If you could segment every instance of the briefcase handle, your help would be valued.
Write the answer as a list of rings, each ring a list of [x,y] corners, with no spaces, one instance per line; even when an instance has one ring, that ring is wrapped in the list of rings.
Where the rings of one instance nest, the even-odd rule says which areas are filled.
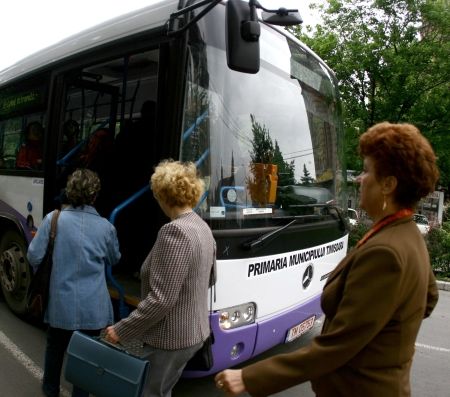
[[[100,336],[95,336],[94,339],[110,347],[134,357],[141,358],[135,354],[131,353],[130,352],[126,350],[125,346],[123,346],[120,342],[114,343],[111,342],[105,339],[104,337]]]

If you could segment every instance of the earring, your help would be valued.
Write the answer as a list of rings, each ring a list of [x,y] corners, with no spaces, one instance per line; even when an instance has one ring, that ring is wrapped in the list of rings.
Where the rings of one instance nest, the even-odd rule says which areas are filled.
[[[386,201],[386,197],[384,197],[383,205],[382,207],[383,213],[386,209],[387,205]]]

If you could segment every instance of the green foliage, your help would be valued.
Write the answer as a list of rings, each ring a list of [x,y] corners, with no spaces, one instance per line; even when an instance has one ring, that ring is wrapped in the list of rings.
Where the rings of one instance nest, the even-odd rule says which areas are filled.
[[[273,164],[276,164],[278,167],[278,186],[296,185],[295,176],[295,168],[294,159],[289,162],[285,161],[282,154],[277,141],[275,139],[275,147],[274,151]]]
[[[314,180],[311,176],[311,175],[307,168],[306,167],[305,163],[303,166],[303,175],[301,178],[301,184],[307,186],[309,186],[313,184]]]
[[[290,30],[322,57],[335,72],[340,85],[340,90],[343,102],[347,165],[347,169],[361,169],[361,163],[356,149],[359,135],[372,125],[380,121],[409,122],[417,125],[432,144],[438,156],[438,163],[441,173],[441,184],[450,188],[450,160],[447,154],[450,149],[450,118],[448,110],[450,106],[450,10],[446,0],[328,0],[322,10],[323,24],[314,30],[295,27]]]
[[[427,245],[430,256],[430,260],[434,271],[436,272],[438,276],[450,278],[450,222],[444,222],[441,228],[432,228],[427,235],[426,238]]]
[[[250,152],[250,156],[253,163],[273,164],[277,165],[278,179],[278,186],[294,185],[296,183],[294,175],[295,175],[295,168],[294,159],[290,162],[284,161],[283,155],[280,149],[277,140],[273,141],[268,130],[265,125],[262,125],[258,122],[256,120],[254,115],[251,115],[252,131],[253,135],[252,144],[252,151]]]
[[[430,257],[430,262],[434,271],[438,278],[450,278],[450,221],[443,223],[442,227],[436,228],[432,228],[425,237],[425,239]],[[350,228],[349,238],[348,243],[349,251],[356,246],[358,242],[371,227],[363,223],[360,223]]]
[[[263,125],[256,121],[255,116],[251,114],[251,119],[253,136],[252,143],[252,150],[250,154],[253,163],[258,163],[271,164],[273,160],[275,152],[274,144],[270,136],[269,130]]]
[[[356,225],[351,227],[350,230],[348,244],[349,250],[350,250],[355,247],[359,240],[367,233],[370,228],[371,227],[362,222],[360,222]]]

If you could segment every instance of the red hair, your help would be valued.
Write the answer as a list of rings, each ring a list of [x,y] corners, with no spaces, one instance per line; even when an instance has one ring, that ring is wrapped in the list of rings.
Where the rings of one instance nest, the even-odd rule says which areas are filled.
[[[370,127],[360,138],[359,145],[360,154],[364,157],[370,157],[374,162],[376,178],[391,176],[395,176],[398,182],[394,197],[395,201],[402,207],[413,208],[421,198],[433,191],[440,175],[436,164],[436,156],[429,142],[413,124],[394,124],[383,122]]]

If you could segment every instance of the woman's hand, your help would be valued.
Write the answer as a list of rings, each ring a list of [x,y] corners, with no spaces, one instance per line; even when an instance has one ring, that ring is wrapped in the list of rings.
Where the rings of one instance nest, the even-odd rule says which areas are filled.
[[[224,390],[227,396],[237,396],[246,391],[245,385],[243,381],[242,374],[242,370],[226,370],[219,373],[215,376],[216,387],[220,389]]]
[[[119,336],[118,336],[113,327],[114,326],[110,326],[106,328],[105,333],[105,339],[110,342],[113,343],[118,343],[120,340]]]

